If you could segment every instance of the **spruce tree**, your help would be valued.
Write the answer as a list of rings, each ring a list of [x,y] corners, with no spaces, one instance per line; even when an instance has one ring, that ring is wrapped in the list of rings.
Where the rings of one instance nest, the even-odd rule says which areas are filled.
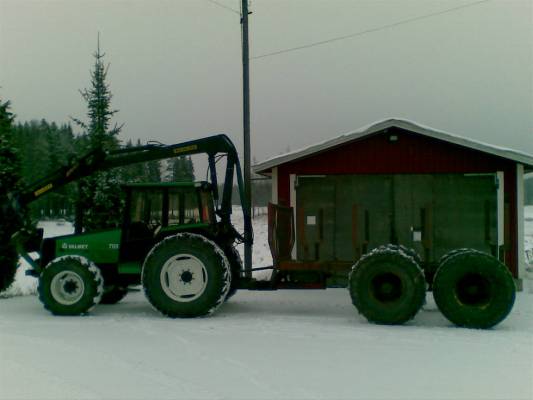
[[[190,156],[181,156],[171,159],[168,165],[168,171],[169,179],[174,182],[193,181],[195,180],[194,172],[194,168],[192,160]]]
[[[156,183],[161,182],[161,165],[159,161],[150,161],[145,164],[145,177],[147,182],[152,182]]]
[[[18,257],[17,252],[11,240],[12,235],[23,228],[25,218],[21,214],[22,210],[15,210],[9,194],[18,189],[21,183],[21,165],[16,151],[14,147],[12,135],[12,126],[14,117],[10,110],[10,101],[3,102],[0,98],[0,293],[8,288],[13,281],[18,263]]]
[[[111,108],[112,94],[106,81],[109,65],[105,65],[103,59],[105,54],[100,52],[99,39],[97,49],[94,55],[95,62],[91,75],[90,88],[79,91],[87,104],[87,114],[88,122],[73,118],[74,122],[84,129],[90,149],[99,148],[110,150],[119,146],[117,137],[123,125],[111,127],[111,119],[118,111]],[[82,218],[84,228],[88,231],[119,226],[121,219],[122,200],[118,189],[120,185],[120,171],[112,170],[93,174],[80,182],[78,207],[80,211],[77,214],[76,231],[80,233]]]

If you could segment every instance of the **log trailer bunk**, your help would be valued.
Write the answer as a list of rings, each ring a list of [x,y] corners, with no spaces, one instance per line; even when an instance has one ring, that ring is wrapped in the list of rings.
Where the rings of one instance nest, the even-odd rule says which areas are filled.
[[[286,254],[294,244],[293,209],[269,205],[269,244],[276,263],[272,267],[252,269],[251,265],[243,266],[239,255],[234,246],[239,243],[252,244],[253,238],[251,218],[244,203],[244,185],[237,151],[227,135],[217,135],[173,145],[149,144],[145,146],[106,151],[97,148],[46,177],[9,196],[9,204],[2,204],[2,214],[18,213],[21,207],[66,184],[101,171],[137,163],[202,153],[208,154],[209,182],[184,183],[124,184],[125,210],[121,227],[44,239],[42,228],[28,234],[14,231],[11,244],[33,267],[26,273],[39,278],[38,295],[45,308],[56,315],[79,315],[88,312],[98,303],[114,304],[126,295],[129,286],[141,284],[150,303],[163,314],[170,317],[195,317],[210,314],[239,289],[261,290],[325,288],[329,270],[328,265],[299,266],[296,270],[279,258],[280,251]],[[424,303],[426,290],[431,285],[437,305],[448,319],[460,327],[488,328],[502,321],[512,309],[515,296],[514,282],[507,268],[493,257],[472,249],[453,250],[441,259],[436,273],[422,270],[423,264],[415,251],[398,244],[384,244],[362,256],[349,270],[348,285],[353,304],[369,321],[384,324],[400,324],[412,319]],[[240,234],[231,223],[233,179],[235,172],[244,219],[244,233]],[[221,156],[227,158],[222,198],[219,199],[216,163]],[[257,281],[252,278],[252,270],[273,269],[270,281]],[[5,276],[11,272],[10,266],[1,266],[0,272]],[[34,261],[28,253],[38,251],[40,257]],[[1,280],[9,283],[0,289],[5,290],[12,279]]]

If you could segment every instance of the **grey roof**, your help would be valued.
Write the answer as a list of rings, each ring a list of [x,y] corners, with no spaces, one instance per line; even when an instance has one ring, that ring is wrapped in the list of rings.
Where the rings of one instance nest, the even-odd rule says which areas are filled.
[[[257,173],[265,173],[273,167],[318,153],[381,131],[388,128],[395,127],[403,129],[429,137],[441,140],[497,156],[517,162],[533,168],[533,155],[511,149],[500,147],[466,138],[419,124],[405,119],[393,118],[379,121],[358,129],[354,131],[301,149],[277,156],[273,157],[255,165],[252,170]]]

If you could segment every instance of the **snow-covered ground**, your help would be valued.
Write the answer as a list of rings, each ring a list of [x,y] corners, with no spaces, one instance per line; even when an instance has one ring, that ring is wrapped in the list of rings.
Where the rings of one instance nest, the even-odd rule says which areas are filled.
[[[123,302],[112,306],[99,306],[87,317],[54,317],[44,310],[35,296],[22,296],[0,299],[0,399],[140,398],[145,399],[219,399],[324,399],[533,399],[533,293],[519,292],[514,309],[507,319],[492,330],[483,331],[455,328],[438,311],[429,293],[424,309],[409,324],[402,326],[379,326],[370,324],[356,312],[345,289],[329,289],[324,291],[239,292],[212,317],[188,320],[166,319],[152,309],[141,292],[130,293]],[[254,220],[255,230],[254,265],[263,267],[271,262],[267,241],[266,216]],[[30,293],[35,284],[35,278],[18,276],[15,293]],[[48,234],[67,233],[70,226],[45,222]],[[526,222],[526,246],[533,249],[533,219]],[[525,218],[533,217],[533,208],[528,208]]]
[[[113,306],[99,306],[87,317],[53,317],[44,310],[33,295],[0,300],[0,399],[79,399],[388,399],[533,399],[533,295],[520,293],[513,312],[504,323],[489,331],[468,330],[453,327],[442,317],[431,300],[409,325],[392,327],[372,325],[356,314],[345,289],[329,289],[324,291],[239,292],[212,317],[188,320],[173,320],[165,318],[152,309],[140,292],[129,294],[123,302]]]

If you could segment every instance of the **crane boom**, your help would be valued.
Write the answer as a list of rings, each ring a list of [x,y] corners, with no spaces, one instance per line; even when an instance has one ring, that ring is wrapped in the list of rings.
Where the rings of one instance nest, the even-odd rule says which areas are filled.
[[[248,209],[245,205],[244,186],[240,164],[236,149],[229,137],[223,134],[219,134],[200,139],[169,145],[151,144],[129,148],[106,151],[99,149],[94,149],[83,156],[73,160],[45,177],[28,185],[15,195],[17,202],[21,205],[25,205],[39,198],[49,192],[56,190],[69,183],[88,176],[96,172],[129,165],[136,163],[159,160],[169,158],[204,153],[208,155],[211,179],[214,186],[215,198],[218,198],[217,178],[215,164],[215,155],[227,155],[226,171],[220,213],[221,218],[229,217],[231,213],[231,199],[234,173],[236,172],[241,205],[246,225],[251,224]],[[245,233],[246,238],[251,240],[251,236]]]

